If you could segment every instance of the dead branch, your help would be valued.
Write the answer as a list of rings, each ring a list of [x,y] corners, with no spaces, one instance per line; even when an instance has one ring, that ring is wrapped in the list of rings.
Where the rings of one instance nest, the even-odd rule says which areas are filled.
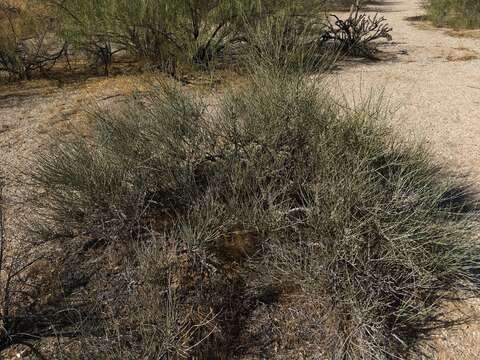
[[[344,53],[348,55],[372,58],[377,50],[374,42],[379,39],[392,40],[391,34],[392,29],[388,24],[383,16],[376,14],[372,17],[364,13],[360,13],[360,8],[357,4],[351,7],[349,17],[344,20],[333,14],[330,15],[326,25],[326,31],[322,38],[322,42],[332,42]]]

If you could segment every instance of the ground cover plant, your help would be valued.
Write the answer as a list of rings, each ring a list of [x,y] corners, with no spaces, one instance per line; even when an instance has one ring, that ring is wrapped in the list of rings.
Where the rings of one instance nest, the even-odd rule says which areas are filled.
[[[475,0],[428,0],[427,5],[428,16],[436,25],[445,26],[449,26],[461,28],[476,28],[480,27],[480,3]]]
[[[465,185],[437,165],[424,147],[404,141],[383,124],[385,113],[373,100],[352,108],[336,103],[321,85],[321,78],[313,80],[298,67],[282,66],[278,58],[292,59],[289,46],[278,46],[285,56],[273,56],[279,52],[258,50],[252,58],[250,83],[214,98],[186,92],[173,83],[160,83],[147,93],[134,95],[120,109],[93,112],[91,133],[53,139],[50,150],[39,155],[33,170],[33,184],[39,191],[31,200],[42,220],[33,227],[35,237],[57,249],[58,279],[62,295],[81,308],[76,341],[59,340],[57,351],[65,357],[82,359],[196,358],[209,359],[256,358],[397,359],[416,354],[435,328],[452,325],[442,317],[442,303],[478,295],[479,253],[477,207]]]

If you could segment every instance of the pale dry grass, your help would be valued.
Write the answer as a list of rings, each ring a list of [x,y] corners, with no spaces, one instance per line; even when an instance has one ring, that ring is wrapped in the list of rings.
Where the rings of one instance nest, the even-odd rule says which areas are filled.
[[[469,38],[480,39],[480,30],[464,30],[450,29],[445,31],[445,34],[456,37],[463,38]]]

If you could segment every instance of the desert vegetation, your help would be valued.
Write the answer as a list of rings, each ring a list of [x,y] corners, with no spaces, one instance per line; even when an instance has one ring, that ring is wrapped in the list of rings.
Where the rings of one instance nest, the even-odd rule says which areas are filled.
[[[358,8],[345,20],[328,21],[327,11],[346,4],[342,1],[275,1],[253,0],[221,1],[170,1],[148,0],[137,1],[107,0],[98,1],[88,0],[25,0],[21,1],[1,0],[0,5],[0,70],[8,74],[11,79],[29,79],[35,74],[44,74],[56,64],[63,67],[64,71],[71,72],[75,64],[85,64],[97,74],[110,75],[113,64],[123,61],[135,62],[142,68],[159,70],[175,76],[181,71],[204,70],[244,64],[251,47],[249,36],[253,29],[277,17],[290,18],[289,27],[284,29],[287,33],[308,31],[310,45],[315,44],[318,48],[331,49],[333,43],[343,55],[372,57],[377,39],[390,40],[389,28],[382,19],[368,17],[360,13]]]
[[[461,28],[476,28],[480,27],[480,3],[475,0],[428,0],[427,3],[428,16],[436,25],[444,25]]]
[[[174,76],[153,75],[144,87],[109,108],[99,105],[88,110],[88,125],[62,134],[51,132],[46,145],[30,158],[18,181],[26,194],[22,204],[31,215],[21,229],[23,236],[17,238],[5,226],[13,212],[6,211],[6,180],[0,179],[0,355],[23,348],[32,359],[328,359],[335,360],[414,359],[422,355],[435,331],[461,324],[471,319],[444,314],[446,306],[479,297],[480,258],[478,204],[471,184],[440,164],[425,144],[409,141],[386,124],[391,113],[381,97],[369,96],[350,104],[334,96],[326,86],[325,75],[341,54],[374,58],[376,40],[390,38],[391,28],[383,17],[364,15],[354,6],[347,17],[317,17],[302,3],[244,1],[228,2],[186,1],[175,7],[158,7],[157,1],[68,1],[41,1],[35,16],[52,16],[62,22],[41,23],[41,28],[24,27],[19,6],[3,8],[8,34],[18,40],[7,51],[19,54],[27,32],[32,41],[42,67],[16,73],[4,68],[16,79],[29,79],[35,70],[47,71],[61,56],[71,60],[84,56],[90,65],[108,75],[117,57],[132,57],[171,75],[183,67],[198,67],[203,70],[240,59],[244,81],[215,93],[184,85]],[[307,6],[325,6],[310,1]],[[14,60],[25,65],[25,57]]]
[[[26,345],[41,353],[40,340],[53,336],[56,340],[48,356],[84,359],[192,358],[219,359],[262,357],[274,358],[303,356],[336,359],[372,359],[405,358],[420,352],[422,341],[434,330],[465,319],[444,320],[441,307],[445,300],[458,301],[478,294],[477,277],[479,264],[477,206],[466,185],[436,165],[426,148],[403,141],[381,122],[388,113],[374,98],[350,108],[337,103],[319,83],[310,81],[312,57],[309,49],[278,41],[279,27],[275,24],[257,30],[255,51],[249,57],[249,81],[245,86],[234,88],[212,101],[193,91],[184,91],[172,81],[153,83],[150,91],[133,96],[115,111],[98,109],[91,114],[91,131],[52,138],[49,149],[38,154],[31,165],[32,193],[28,202],[38,216],[28,224],[31,238],[19,270],[6,272],[22,290],[17,298],[11,290],[13,282],[7,281],[7,306],[3,305],[3,346]]]
[[[58,44],[52,37],[53,32],[55,28],[54,24],[54,20],[47,11],[36,3],[29,1],[22,6],[12,1],[2,0],[0,3],[0,71],[5,72],[15,79],[30,79],[33,73],[39,71],[45,71],[54,65],[56,61],[60,59],[66,50],[65,45]]]

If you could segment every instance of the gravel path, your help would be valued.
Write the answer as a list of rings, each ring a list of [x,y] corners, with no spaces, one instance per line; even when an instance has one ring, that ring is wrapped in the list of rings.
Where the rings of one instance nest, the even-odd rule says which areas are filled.
[[[399,108],[394,120],[395,126],[406,131],[408,135],[425,139],[432,144],[433,149],[440,157],[460,170],[470,173],[472,177],[480,179],[480,38],[459,37],[449,36],[445,29],[435,29],[417,20],[424,12],[421,6],[421,0],[396,0],[384,2],[373,10],[383,14],[393,28],[393,45],[385,46],[383,50],[394,58],[385,62],[362,64],[347,68],[335,74],[333,80],[347,96],[352,92],[352,83],[356,94],[360,87],[365,94],[369,87],[384,88],[386,97],[391,100],[393,107]]]

